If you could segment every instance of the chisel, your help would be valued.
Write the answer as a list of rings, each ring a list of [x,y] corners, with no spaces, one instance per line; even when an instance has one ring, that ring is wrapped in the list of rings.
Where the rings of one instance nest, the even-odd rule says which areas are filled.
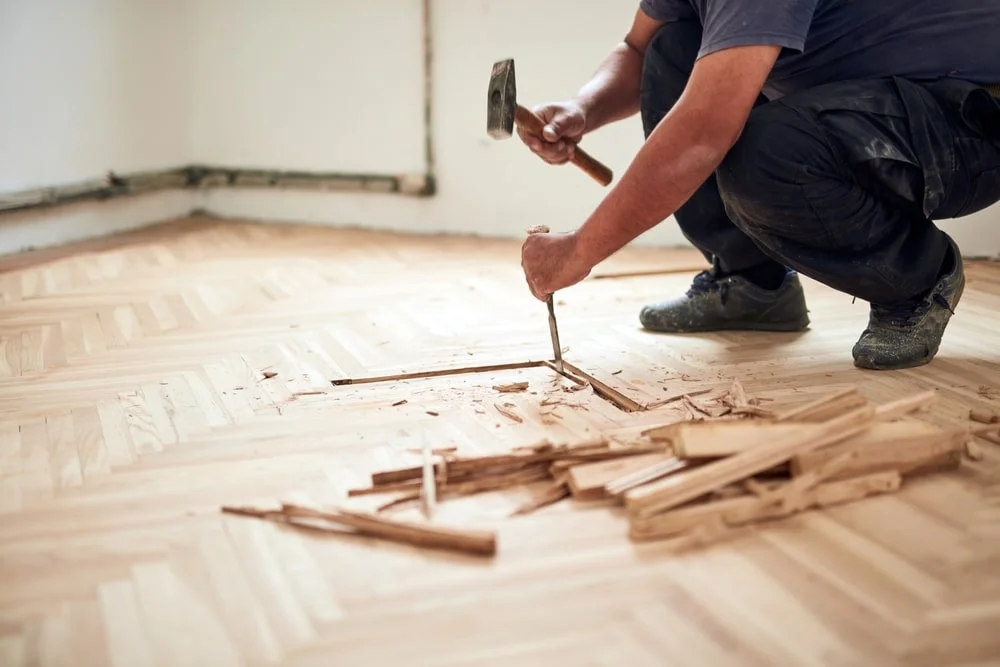
[[[547,301],[550,335],[553,348],[554,358],[555,365],[560,373],[564,373],[561,349],[556,321],[554,311],[553,300],[553,296],[549,294]]]

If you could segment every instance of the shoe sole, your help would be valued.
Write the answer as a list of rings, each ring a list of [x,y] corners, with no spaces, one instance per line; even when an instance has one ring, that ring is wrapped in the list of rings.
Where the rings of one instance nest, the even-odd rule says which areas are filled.
[[[719,326],[695,328],[656,329],[643,326],[643,330],[653,333],[675,334],[699,333],[733,331],[793,332],[802,331],[808,329],[810,321],[806,319],[797,321],[767,323],[769,322],[734,322]]]

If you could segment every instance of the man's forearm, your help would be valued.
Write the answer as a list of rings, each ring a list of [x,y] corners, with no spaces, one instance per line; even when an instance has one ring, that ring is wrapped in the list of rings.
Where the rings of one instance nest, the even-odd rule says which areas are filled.
[[[643,58],[641,54],[624,42],[614,48],[608,56],[601,64],[590,81],[581,88],[576,98],[585,112],[586,124],[585,132],[591,132],[605,125],[628,117],[638,112]]]
[[[708,119],[698,117],[696,111],[675,107],[674,113],[668,115],[647,140],[613,189],[576,233],[578,252],[587,265],[596,265],[674,213],[716,169],[735,140],[735,136]]]

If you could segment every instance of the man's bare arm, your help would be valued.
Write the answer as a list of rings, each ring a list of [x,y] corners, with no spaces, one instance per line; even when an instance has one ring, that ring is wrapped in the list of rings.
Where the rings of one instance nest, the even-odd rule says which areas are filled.
[[[733,47],[699,59],[680,99],[650,135],[614,188],[575,234],[574,254],[584,266],[594,266],[672,214],[697,190],[719,165],[738,138],[780,51],[780,47],[765,46]]]
[[[618,44],[601,64],[590,81],[581,88],[577,95],[577,101],[585,111],[587,133],[600,127],[633,115],[639,111],[641,78],[645,53],[652,38],[663,23],[651,18],[637,9],[631,28],[622,42]]]

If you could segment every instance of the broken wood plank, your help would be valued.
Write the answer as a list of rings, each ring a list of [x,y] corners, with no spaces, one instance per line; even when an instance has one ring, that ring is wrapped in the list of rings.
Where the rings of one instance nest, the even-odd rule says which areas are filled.
[[[609,497],[604,486],[621,478],[639,471],[647,469],[651,466],[675,458],[665,453],[652,453],[635,455],[607,461],[572,465],[568,470],[568,481],[569,489],[575,499],[583,501],[601,500]]]
[[[624,411],[629,412],[644,411],[647,407],[619,391],[613,388],[570,363],[564,360],[563,364],[564,368],[563,374],[579,384],[589,384],[599,396],[611,402]],[[550,362],[545,363],[553,369],[559,372],[555,365]]]
[[[526,515],[548,506],[552,505],[569,496],[570,492],[567,481],[564,476],[542,492],[518,507],[511,513],[510,517]]]
[[[704,465],[631,490],[625,493],[625,504],[631,514],[644,517],[670,509],[728,484],[736,482],[779,465],[797,455],[839,442],[861,432],[870,425],[875,415],[875,409],[868,405],[822,423],[820,428],[805,428],[776,439],[765,445],[722,459]]]
[[[691,463],[672,456],[665,460],[647,467],[622,476],[609,482],[605,486],[605,493],[609,496],[618,497],[633,489],[692,468]]]
[[[795,423],[740,420],[720,420],[716,421],[690,422],[677,424],[669,437],[669,441],[676,455],[683,459],[719,458],[734,455],[767,443],[796,432],[811,428],[815,429],[819,425]]]
[[[383,538],[426,548],[438,548],[478,555],[493,556],[496,552],[496,534],[490,531],[462,529],[409,522],[345,509],[333,509],[325,510],[296,504],[282,503],[282,512],[288,516],[317,519],[347,526],[364,535]]]
[[[334,533],[352,532],[357,534],[389,540],[423,548],[442,549],[480,556],[494,556],[497,549],[496,533],[489,531],[464,529],[413,523],[372,514],[342,509],[329,509],[325,510],[294,504],[284,503],[278,510],[236,506],[222,506],[222,512],[280,521],[301,527],[324,530]],[[311,523],[300,523],[300,519],[317,520],[333,526]]]
[[[660,450],[658,448],[641,446],[609,448],[602,438],[600,444],[582,443],[578,446],[556,447],[531,453],[489,455],[464,458],[450,458],[448,462],[449,475],[478,471],[485,471],[499,467],[515,467],[541,462],[551,462],[559,459],[585,461],[604,460],[637,453],[647,453]],[[415,466],[372,473],[371,478],[373,487],[416,479],[422,475],[422,466]],[[437,462],[434,467],[440,467],[441,463]]]
[[[508,489],[514,487],[552,479],[548,471],[542,464],[504,474],[480,476],[466,481],[454,482],[450,481],[439,488],[438,494],[439,498],[451,498]]]
[[[823,422],[849,411],[866,406],[868,402],[857,386],[850,386],[830,395],[815,400],[775,416],[775,422]]]
[[[805,492],[800,503],[793,505],[770,503],[760,497],[752,495],[698,504],[647,517],[633,517],[630,523],[629,535],[632,540],[641,541],[671,537],[720,519],[728,526],[736,526],[780,518],[808,509],[826,507],[853,502],[874,495],[894,492],[900,488],[902,477],[897,471],[888,471],[839,481],[821,483]]]
[[[897,470],[905,476],[935,463],[939,464],[954,461],[956,466],[960,463],[959,454],[969,434],[963,429],[946,431],[932,424],[916,421],[873,423],[868,430],[835,445],[797,455],[791,459],[790,469],[793,476],[799,476],[823,466],[827,462],[845,452],[854,452],[852,459],[831,479],[838,479],[889,470]]]
[[[792,459],[796,455],[805,454],[846,440],[868,429],[877,419],[886,420],[897,419],[911,412],[926,407],[934,398],[933,392],[925,392],[873,407],[868,404],[820,423],[820,428],[804,428],[798,433],[793,433],[769,443],[632,490],[625,494],[625,504],[631,515],[648,516],[672,508],[722,487],[773,468]],[[828,403],[808,415],[822,413],[829,407]]]
[[[908,414],[922,410],[928,407],[936,398],[936,393],[933,391],[925,391],[877,406],[876,411],[876,420],[881,421],[890,421],[902,418]]]
[[[804,508],[806,500],[805,494],[820,483],[828,481],[834,475],[843,469],[852,458],[856,456],[857,450],[848,449],[826,461],[821,465],[799,476],[793,478],[786,483],[763,486],[759,489],[754,489],[753,492],[761,501],[770,505],[777,504],[787,509],[796,511]]]

